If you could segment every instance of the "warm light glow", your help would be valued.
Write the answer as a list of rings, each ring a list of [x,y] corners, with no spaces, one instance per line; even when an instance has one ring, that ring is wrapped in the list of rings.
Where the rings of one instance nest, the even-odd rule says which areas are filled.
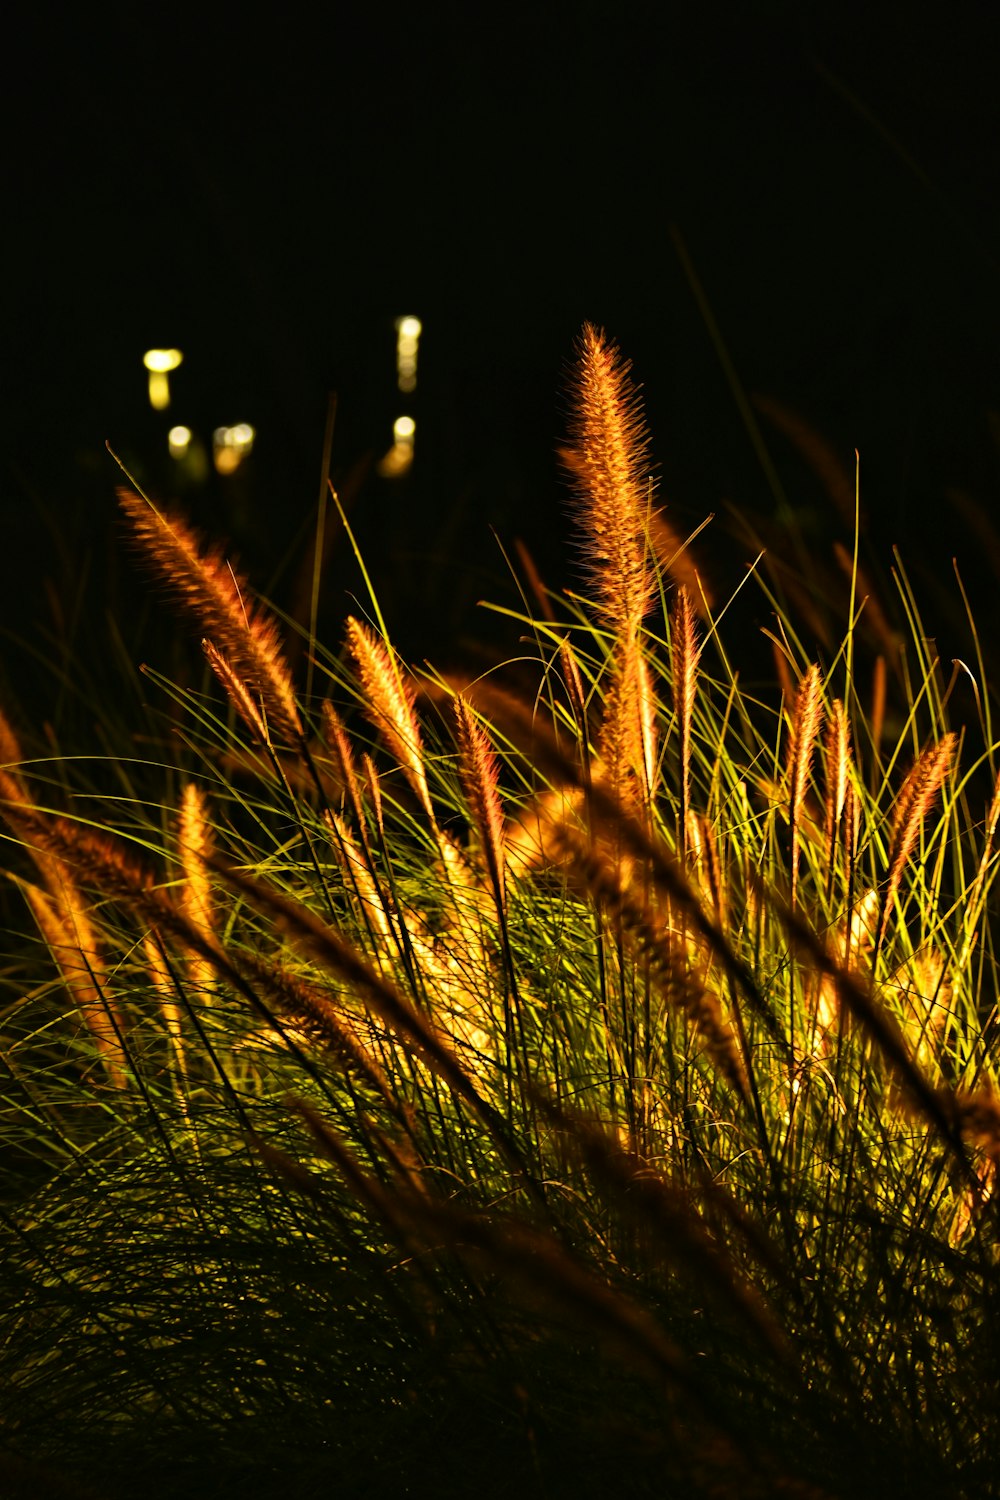
[[[407,472],[412,465],[414,449],[415,422],[412,417],[404,415],[397,418],[393,425],[393,445],[380,461],[376,469],[381,477],[398,478]]]
[[[189,450],[193,435],[191,429],[182,425],[171,427],[168,436],[168,448],[171,457],[178,460],[185,458]]]
[[[413,316],[405,316],[397,319],[395,325],[397,333],[397,382],[399,390],[405,393],[411,393],[416,387],[417,356],[419,339],[422,331],[421,321]]]
[[[149,374],[148,388],[150,403],[154,410],[161,411],[166,410],[170,404],[170,392],[168,378],[168,373],[174,370],[181,364],[183,357],[182,352],[175,348],[165,349],[154,348],[146,351],[143,356],[143,363]]]
[[[241,423],[231,427],[218,427],[213,434],[213,455],[215,467],[218,473],[225,475],[234,473],[252,450],[256,434],[254,429],[249,423]]]
[[[144,367],[151,372],[159,372],[166,373],[175,369],[181,364],[183,357],[182,352],[172,347],[171,349],[151,349],[146,351],[143,357]]]

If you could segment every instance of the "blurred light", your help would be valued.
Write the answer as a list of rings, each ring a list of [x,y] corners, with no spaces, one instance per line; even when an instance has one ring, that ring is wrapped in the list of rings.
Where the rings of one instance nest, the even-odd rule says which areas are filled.
[[[175,369],[181,364],[183,357],[181,351],[174,349],[150,349],[143,355],[143,362],[146,369],[152,372],[158,372],[167,373]]]
[[[380,461],[377,467],[377,471],[381,477],[394,478],[400,477],[408,471],[413,463],[415,423],[413,418],[405,415],[397,418],[393,426],[394,441],[392,446]]]
[[[231,427],[218,427],[213,434],[213,455],[215,467],[219,474],[226,475],[234,473],[252,450],[256,434],[251,424],[241,423]]]
[[[168,434],[168,448],[171,457],[177,460],[181,460],[187,456],[193,436],[191,429],[183,425],[172,427]]]
[[[399,390],[405,393],[409,393],[416,389],[417,356],[419,339],[422,331],[421,321],[413,316],[404,316],[397,319],[395,325],[397,333],[397,382]]]
[[[143,363],[149,374],[148,386],[150,403],[154,410],[160,411],[168,409],[170,403],[170,395],[168,374],[181,364],[184,355],[177,349],[162,349],[154,348],[146,351],[143,356]]]

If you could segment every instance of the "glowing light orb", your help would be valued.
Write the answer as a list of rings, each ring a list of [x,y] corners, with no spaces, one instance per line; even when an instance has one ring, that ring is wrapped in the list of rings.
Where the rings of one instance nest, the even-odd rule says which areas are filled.
[[[381,477],[398,478],[405,474],[412,465],[414,450],[415,422],[411,416],[403,415],[396,419],[393,425],[393,445],[378,463],[377,471]]]
[[[154,348],[146,351],[143,356],[143,364],[149,374],[148,386],[150,403],[154,410],[166,410],[170,404],[170,393],[168,375],[182,363],[183,357],[181,351],[175,348]]]
[[[193,436],[191,429],[182,425],[178,425],[171,428],[168,434],[168,449],[171,457],[177,460],[181,460],[187,456]]]
[[[397,334],[397,382],[399,390],[405,393],[409,393],[416,389],[418,344],[423,325],[418,317],[407,315],[396,319],[395,326]]]
[[[216,470],[219,474],[227,475],[235,472],[252,450],[256,435],[254,427],[247,423],[239,423],[234,426],[216,428],[213,434],[213,458]]]

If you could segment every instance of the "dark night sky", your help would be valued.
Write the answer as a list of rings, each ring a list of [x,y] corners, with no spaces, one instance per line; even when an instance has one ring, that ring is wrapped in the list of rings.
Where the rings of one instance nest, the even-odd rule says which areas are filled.
[[[644,388],[665,499],[683,528],[726,505],[766,517],[775,507],[670,238],[679,229],[745,388],[777,400],[818,428],[849,467],[858,446],[875,553],[935,534],[935,552],[961,549],[944,497],[956,485],[996,511],[1000,469],[988,413],[1000,411],[1000,216],[995,6],[952,4],[922,25],[913,6],[888,2],[849,20],[847,7],[701,6],[695,33],[689,7],[584,0],[527,8],[428,3],[410,8],[332,2],[317,21],[295,7],[266,7],[262,24],[244,7],[82,7],[32,12],[11,55],[17,82],[8,95],[7,390],[0,431],[5,532],[0,587],[30,618],[41,559],[58,584],[86,553],[108,551],[116,473],[102,446],[110,438],[161,496],[172,493],[162,417],[149,412],[140,355],[152,343],[184,349],[171,417],[206,433],[219,422],[253,421],[259,443],[242,478],[184,497],[201,524],[230,532],[261,583],[304,523],[317,496],[327,391],[340,393],[332,465],[338,483],[388,446],[400,402],[394,388],[394,317],[411,311],[422,317],[416,466],[405,483],[361,477],[353,502],[359,533],[415,650],[433,649],[504,572],[487,527],[525,538],[553,576],[561,565],[564,498],[555,462],[562,369],[582,320],[602,322],[630,355]],[[828,546],[822,489],[767,422],[762,428],[807,535]],[[329,605],[336,619],[353,575],[331,569]],[[467,584],[444,564],[449,557],[467,564]]]

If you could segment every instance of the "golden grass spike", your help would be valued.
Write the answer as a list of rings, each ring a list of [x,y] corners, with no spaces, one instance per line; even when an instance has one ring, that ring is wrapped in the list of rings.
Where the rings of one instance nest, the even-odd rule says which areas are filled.
[[[336,812],[328,811],[324,817],[335,836],[335,842],[345,862],[346,873],[364,909],[364,915],[377,940],[385,947],[395,941],[390,919],[391,904],[373,877],[369,863],[370,851],[360,848],[346,824]]]
[[[246,679],[251,691],[258,695],[271,730],[300,745],[304,737],[290,672],[284,659],[277,627],[272,618],[259,606],[247,602],[247,588],[243,579],[235,573],[220,551],[207,549],[187,522],[175,514],[162,513],[133,491],[119,489],[119,503],[141,553],[173,595],[179,606],[196,617],[205,635],[220,643],[237,675]]]
[[[270,745],[268,729],[260,710],[248,686],[238,675],[225,657],[209,639],[205,638],[202,642],[202,648],[211,668],[232,703],[257,740],[264,744]]]
[[[861,826],[861,806],[858,794],[852,781],[848,780],[845,797],[844,812],[844,880],[849,899],[854,895]],[[851,956],[849,939],[844,955],[846,961],[850,961]]]
[[[880,654],[876,656],[873,668],[872,689],[872,705],[870,717],[870,732],[873,747],[877,758],[880,751],[885,719],[886,697],[886,658]]]
[[[180,1063],[184,1067],[181,1009],[177,1002],[177,990],[158,942],[148,934],[141,942],[146,968],[154,989],[159,997],[163,1017]]]
[[[364,706],[369,718],[402,768],[435,831],[436,823],[427,785],[419,728],[415,712],[413,692],[390,654],[389,648],[367,627],[353,617],[347,619],[348,642],[366,699]]]
[[[611,667],[610,681],[605,691],[603,710],[597,741],[599,757],[603,767],[605,779],[614,796],[624,804],[632,804],[635,796],[634,768],[637,745],[634,719],[628,712],[629,685],[627,679],[629,663],[620,651]]]
[[[928,1075],[940,1075],[940,1047],[944,1031],[951,1017],[954,988],[947,956],[932,943],[912,954],[895,972],[884,986],[883,993],[895,1001],[898,1015],[912,1052]]]
[[[807,793],[812,756],[822,717],[822,683],[818,667],[811,664],[800,680],[793,710],[788,760],[789,794],[789,815],[791,839],[791,905],[796,906],[799,863],[802,807]]]
[[[587,323],[577,343],[577,361],[574,374],[570,446],[562,451],[561,458],[573,477],[584,524],[583,546],[602,612],[624,637],[636,631],[652,604],[656,587],[646,544],[648,444],[639,394],[629,377],[630,366],[604,332]]]
[[[460,695],[455,698],[455,714],[462,783],[477,830],[498,909],[504,911],[506,903],[504,835],[504,818],[499,792],[499,773],[497,761],[486,735],[465,700]]]
[[[679,845],[682,861],[686,859],[690,792],[691,731],[696,689],[698,651],[691,597],[687,588],[683,585],[678,588],[672,615],[671,649],[674,704],[678,727],[681,807],[679,825]]]
[[[559,655],[567,697],[581,740],[582,754],[587,752],[587,721],[586,698],[578,663],[570,639],[566,638],[560,644]]]
[[[726,894],[723,886],[721,861],[716,830],[707,815],[690,812],[688,818],[688,830],[689,846],[694,854],[694,861],[699,871],[700,883],[708,892],[716,919],[721,925],[725,922],[727,914]]]
[[[377,830],[384,846],[386,837],[383,803],[380,778],[376,767],[369,754],[365,752],[362,757],[362,762],[368,795]]]
[[[207,863],[214,851],[214,841],[207,817],[207,800],[201,790],[193,783],[186,783],[182,791],[178,835],[178,850],[184,875],[179,904],[181,912],[207,940],[215,940],[217,933]],[[190,953],[188,961],[188,978],[192,987],[201,993],[208,989],[214,976],[212,967],[196,953]]]
[[[0,763],[6,767],[9,773],[13,775],[15,769],[24,760],[18,738],[9,721],[0,709]]]
[[[649,804],[654,783],[656,752],[655,706],[646,663],[637,636],[633,634],[620,641],[610,686],[607,691],[599,744],[609,784],[622,802],[631,804],[637,800]]]
[[[117,1088],[127,1087],[127,1061],[122,1041],[122,1018],[108,994],[106,967],[81,906],[73,921],[72,907],[65,897],[73,889],[67,881],[61,912],[52,900],[37,887],[26,883],[22,887],[27,902],[72,1000],[92,1038],[110,1083]],[[81,925],[89,935],[81,940]]]
[[[445,834],[442,839],[442,868],[451,898],[442,906],[443,928],[433,935],[411,930],[412,951],[421,976],[423,992],[430,998],[435,1022],[446,1029],[459,1048],[459,1056],[475,1076],[494,1073],[497,1048],[497,1019],[493,1007],[493,952],[487,941],[487,932],[497,925],[496,895],[485,888],[482,875],[471,867],[462,849]]]
[[[391,894],[379,880],[369,838],[361,785],[347,732],[333,705],[327,699],[322,706],[323,722],[339,781],[353,815],[356,839],[345,822],[337,813],[325,812],[324,820],[332,832],[356,896],[364,909],[363,915],[376,942],[383,945],[394,939],[392,922],[393,906]],[[366,754],[364,760],[366,777],[377,821],[381,827],[381,796],[377,776]]]
[[[366,823],[360,785],[355,765],[352,748],[344,725],[331,702],[327,699],[322,706],[322,717],[328,744],[333,756],[336,770],[343,790],[346,794],[355,819],[359,834],[367,850]]]
[[[126,1057],[122,1042],[124,1017],[108,993],[105,961],[88,910],[66,863],[51,849],[46,835],[54,820],[37,810],[21,776],[13,768],[23,760],[20,744],[6,717],[0,711],[0,755],[12,769],[0,769],[0,812],[41,873],[48,894],[25,882],[22,887],[37,924],[68,989],[96,1043],[111,1083],[118,1087],[125,1087]]]
[[[842,700],[838,698],[833,700],[827,722],[824,748],[826,791],[824,834],[827,860],[831,883],[835,864],[838,835],[846,801],[850,764],[850,727]]]
[[[218,976],[245,998],[267,1025],[280,1032],[280,1021],[241,972],[242,955],[227,953],[217,938],[198,929],[161,888],[154,887],[152,873],[134,861],[116,841],[96,835],[62,818],[43,824],[40,819],[34,833],[41,848],[72,866],[81,879],[97,887],[105,896],[127,906],[151,927],[154,943],[164,931],[173,935],[184,949],[195,952],[211,964]],[[214,853],[205,861],[219,874],[227,875],[227,869]],[[285,1035],[285,1042],[302,1063],[310,1065],[292,1037]]]
[[[639,769],[644,799],[651,803],[655,791],[657,752],[656,711],[657,705],[650,678],[650,668],[640,645],[636,641],[635,650],[635,668],[639,749],[640,754]]]
[[[891,905],[900,887],[903,871],[918,837],[924,820],[949,773],[957,742],[957,736],[952,731],[925,750],[911,769],[901,789],[897,802],[889,853],[889,871],[878,924],[875,949],[877,955],[883,944]]]

